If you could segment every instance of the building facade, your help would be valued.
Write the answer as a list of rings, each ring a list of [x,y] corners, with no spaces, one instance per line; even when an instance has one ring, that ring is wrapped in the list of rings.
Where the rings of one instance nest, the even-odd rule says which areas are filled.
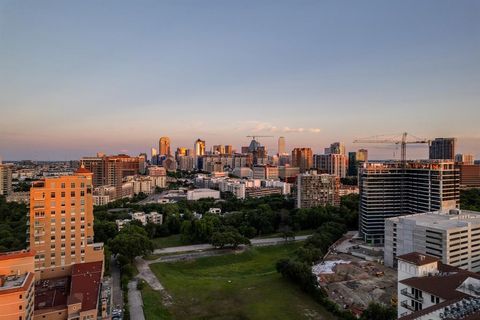
[[[3,164],[0,163],[0,195],[4,195],[6,196],[10,195],[13,191],[12,186],[12,179],[13,165]]]
[[[30,194],[29,245],[31,250],[35,252],[35,265],[36,279],[42,279],[70,275],[72,266],[75,264],[99,261],[103,262],[103,243],[94,243],[93,219],[92,174],[88,170],[81,168],[72,176],[66,176],[51,178],[46,178],[42,181],[33,182]]]
[[[304,173],[308,170],[310,170],[313,166],[313,153],[311,148],[294,148],[292,152],[292,167],[298,167],[300,171],[300,173]]]
[[[340,182],[338,177],[334,175],[324,174],[318,174],[315,172],[297,175],[297,187],[296,204],[297,208],[309,208],[329,205],[336,206],[340,205],[340,195],[339,197]]]
[[[397,262],[395,257],[412,252],[417,252],[435,257],[444,263],[463,269],[476,272],[480,272],[480,212],[467,211],[456,209],[452,209],[441,212],[431,212],[397,217],[386,219],[385,224],[385,232],[384,261],[386,266],[394,267]]]
[[[0,253],[0,320],[32,320],[34,313],[34,291],[35,283],[34,260],[34,252],[24,250],[4,253]]]
[[[359,173],[360,208],[359,209],[359,228],[360,234],[366,242],[373,244],[384,244],[384,229],[385,219],[408,214],[420,213],[459,207],[459,193],[460,179],[459,170],[453,161],[427,161],[409,161],[404,164],[399,162],[377,163],[365,163]]]
[[[456,138],[436,138],[430,142],[429,147],[429,159],[434,160],[454,160],[455,158],[456,142]]]

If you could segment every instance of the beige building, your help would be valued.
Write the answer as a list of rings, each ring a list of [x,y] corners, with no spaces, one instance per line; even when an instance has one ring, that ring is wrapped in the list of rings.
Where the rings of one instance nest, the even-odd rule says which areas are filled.
[[[444,263],[459,268],[476,272],[480,272],[480,212],[469,211],[456,209],[440,211],[409,215],[390,218],[385,220],[385,232],[384,257],[385,265],[392,267],[397,264],[397,256],[413,252],[417,252],[435,257]]]
[[[94,243],[93,222],[92,173],[81,167],[73,176],[67,176],[48,178],[33,183],[30,194],[29,243],[31,250],[35,251],[35,265],[36,279],[43,279],[70,275],[74,264],[98,261],[103,261],[103,243]]]
[[[300,171],[300,173],[304,173],[312,168],[313,168],[313,153],[311,148],[295,148],[292,152],[292,166],[294,167],[298,167]]]
[[[13,167],[12,165],[2,164],[0,162],[0,195],[4,195],[6,196],[12,193],[12,175]]]
[[[0,253],[0,320],[32,320],[34,309],[34,288],[35,284],[34,263],[34,252],[24,250],[4,253]]]
[[[339,190],[340,186],[339,178],[335,175],[323,174],[317,174],[315,170],[310,173],[301,174],[297,176],[297,189],[296,204],[297,208],[309,208],[329,205],[336,206],[340,204]]]

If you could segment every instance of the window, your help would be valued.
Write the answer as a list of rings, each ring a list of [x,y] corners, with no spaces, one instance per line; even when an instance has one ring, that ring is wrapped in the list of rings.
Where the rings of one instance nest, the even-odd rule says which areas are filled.
[[[81,188],[84,188],[85,187],[85,183],[82,182],[81,184]]]
[[[61,197],[65,197],[65,192],[63,190],[61,193]]]
[[[51,215],[55,215],[55,211],[53,209],[50,213]]]
[[[22,295],[19,295],[19,299],[22,299]]]
[[[75,183],[71,183],[71,188],[75,188]]]
[[[53,198],[55,198],[56,195],[55,192],[51,192],[51,193],[50,197]]]
[[[85,192],[83,190],[80,192],[80,196],[83,196],[81,197],[85,196]]]
[[[75,197],[75,191],[71,191],[71,197]]]
[[[65,188],[65,183],[61,183],[61,188],[65,189],[63,188]],[[45,317],[45,316],[44,315],[44,317]]]
[[[65,210],[61,210],[61,214],[65,214],[67,212]]]
[[[22,310],[23,306],[21,305],[19,305],[19,310]]]

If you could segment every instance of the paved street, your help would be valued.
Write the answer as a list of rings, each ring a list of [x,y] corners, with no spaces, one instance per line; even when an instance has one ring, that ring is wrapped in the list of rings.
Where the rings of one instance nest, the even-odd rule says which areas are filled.
[[[122,310],[123,308],[123,293],[121,287],[120,272],[119,267],[115,261],[112,254],[110,258],[110,272],[112,280],[112,298],[113,308],[116,308],[117,304]]]
[[[128,298],[130,314],[130,319],[133,320],[145,320],[145,319],[143,311],[143,302],[142,298],[141,293],[137,288],[137,280],[135,279],[128,283]]]
[[[197,245],[192,245],[173,247],[158,249],[154,250],[153,254],[166,254],[184,252],[194,251],[198,251],[211,250],[216,248],[209,244],[199,244]],[[268,238],[250,239],[252,246],[263,246],[281,244],[285,242],[285,239],[281,237],[277,237],[275,238]],[[311,235],[305,235],[301,236],[296,236],[294,241],[301,241],[306,239]]]

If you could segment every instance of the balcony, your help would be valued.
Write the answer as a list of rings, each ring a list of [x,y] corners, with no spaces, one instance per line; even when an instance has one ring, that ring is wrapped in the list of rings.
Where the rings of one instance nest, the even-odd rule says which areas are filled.
[[[405,301],[403,301],[401,302],[401,306],[411,311],[415,311],[415,307],[411,306],[406,299]]]
[[[410,292],[409,292],[407,288],[405,288],[401,290],[401,294],[408,297],[412,299],[420,302],[423,303],[423,297],[417,296],[416,296]]]

